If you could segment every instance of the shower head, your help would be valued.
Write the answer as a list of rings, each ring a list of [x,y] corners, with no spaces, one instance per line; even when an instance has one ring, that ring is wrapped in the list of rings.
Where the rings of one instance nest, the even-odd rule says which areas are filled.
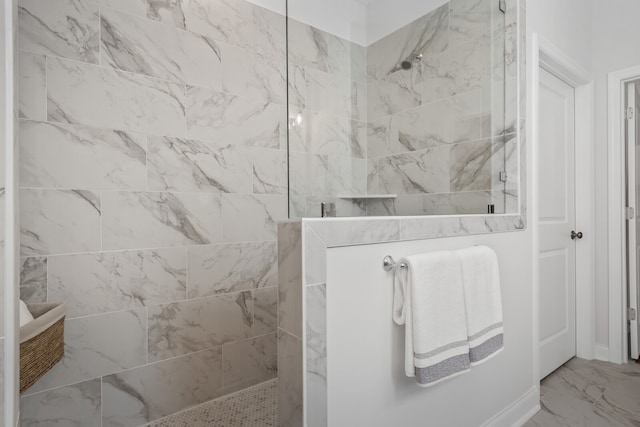
[[[402,69],[407,70],[411,69],[415,63],[416,64],[417,64],[421,62],[422,58],[422,54],[410,54],[406,59],[402,61],[400,65]]]

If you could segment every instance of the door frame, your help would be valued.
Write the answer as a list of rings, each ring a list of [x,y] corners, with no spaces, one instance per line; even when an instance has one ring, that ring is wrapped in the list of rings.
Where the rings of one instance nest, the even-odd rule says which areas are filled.
[[[539,232],[537,220],[539,211],[538,184],[539,166],[540,162],[538,149],[539,145],[538,134],[539,119],[538,115],[539,101],[539,69],[542,68],[559,78],[575,89],[575,176],[576,229],[583,232],[585,237],[576,247],[576,352],[579,357],[591,360],[595,355],[595,224],[594,220],[595,200],[594,194],[595,180],[593,172],[595,164],[594,151],[594,107],[594,83],[592,75],[556,46],[534,33],[530,40],[529,82],[530,98],[530,124],[529,132],[532,142],[533,165],[532,182],[534,251],[533,249],[534,283],[534,347],[536,355],[534,366],[535,382],[539,381],[540,360],[539,349],[539,281],[538,272]]]
[[[640,79],[640,65],[608,74],[608,215],[608,248],[609,326],[609,342],[608,355],[609,361],[616,363],[628,363],[627,314],[627,289],[626,270],[627,266],[626,255],[627,246],[626,223],[624,211],[626,204],[626,163],[624,122],[625,100],[624,92],[626,83]]]

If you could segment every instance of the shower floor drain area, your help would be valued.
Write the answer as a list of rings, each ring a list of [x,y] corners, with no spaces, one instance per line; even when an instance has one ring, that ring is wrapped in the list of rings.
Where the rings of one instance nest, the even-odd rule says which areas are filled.
[[[228,396],[216,399],[184,411],[163,418],[146,425],[146,427],[201,427],[205,426],[244,427],[277,427],[277,415],[278,411],[277,400],[277,380],[272,380]]]

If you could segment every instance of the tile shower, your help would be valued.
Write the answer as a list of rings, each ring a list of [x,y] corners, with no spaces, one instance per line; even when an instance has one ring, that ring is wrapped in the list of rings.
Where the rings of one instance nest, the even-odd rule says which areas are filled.
[[[507,198],[517,202],[517,188],[496,179],[496,172],[506,166],[510,180],[517,176],[516,139],[503,107],[495,105],[510,71],[486,59],[505,34],[483,1],[454,0],[367,48],[290,18],[288,57],[286,17],[244,0],[19,0],[21,263],[21,297],[28,302],[66,301],[69,307],[65,329],[66,358],[21,397],[23,423],[46,423],[63,413],[67,422],[81,425],[136,426],[279,376],[286,384],[297,369],[302,350],[298,296],[277,272],[288,262],[300,264],[296,250],[278,254],[276,223],[290,216],[317,216],[321,201],[336,200],[341,215],[382,215],[472,213],[492,202],[509,212]],[[421,43],[415,28],[427,28],[421,64],[408,71],[394,69],[399,53],[385,55],[398,43]],[[397,193],[395,201],[342,199],[336,196]],[[416,179],[430,164],[443,174],[430,173]],[[416,128],[415,123],[426,123],[430,130]],[[473,26],[461,17],[471,13]],[[461,120],[441,121],[450,115]]]
[[[508,80],[515,80],[505,61],[505,16],[492,1],[452,0],[365,47],[316,28],[289,19],[290,141],[290,217],[317,217],[321,215],[320,203],[335,203],[337,216],[485,214],[489,205],[494,205],[496,214],[517,212],[517,166],[515,129],[504,114]],[[407,70],[400,66],[408,58]]]
[[[65,332],[66,354],[62,362],[23,395],[21,405],[23,424],[48,424],[54,418],[82,426],[140,425],[186,408],[276,377],[277,260],[276,221],[287,217],[286,174],[286,97],[285,18],[248,2],[217,0],[178,2],[130,0],[20,0],[19,8],[21,244],[21,295],[27,302],[66,301],[69,306]]]

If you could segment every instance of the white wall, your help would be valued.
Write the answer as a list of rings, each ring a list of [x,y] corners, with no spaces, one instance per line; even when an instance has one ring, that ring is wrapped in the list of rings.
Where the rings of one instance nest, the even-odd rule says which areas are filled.
[[[360,0],[289,0],[288,8],[290,17],[363,46],[368,46],[376,41],[432,11],[450,0],[374,0],[370,1]],[[285,15],[286,4],[284,0],[248,0],[253,3]]]
[[[376,0],[369,3],[366,10],[366,46],[401,28],[432,11],[450,0],[403,0],[397,1]]]
[[[328,253],[327,317],[328,321],[328,389],[329,425],[341,426],[356,425],[379,427],[394,425],[410,427],[423,425],[446,426],[479,426],[532,390],[535,384],[532,293],[531,232],[521,232],[383,244],[331,249]],[[415,253],[444,249],[454,249],[477,244],[486,244],[497,252],[500,264],[503,298],[505,333],[505,350],[493,359],[480,366],[472,368],[471,372],[428,389],[417,388],[414,379],[404,377],[404,327],[397,327],[392,320],[393,275],[382,270],[381,263],[383,256],[390,254],[397,258]],[[537,404],[537,393],[530,401],[527,411]],[[516,424],[513,418],[507,425]],[[514,247],[523,248],[516,253]]]
[[[363,46],[367,46],[365,21],[366,17],[366,6],[353,0],[288,0],[288,16],[292,18]],[[255,4],[285,15],[285,0],[248,0]]]

